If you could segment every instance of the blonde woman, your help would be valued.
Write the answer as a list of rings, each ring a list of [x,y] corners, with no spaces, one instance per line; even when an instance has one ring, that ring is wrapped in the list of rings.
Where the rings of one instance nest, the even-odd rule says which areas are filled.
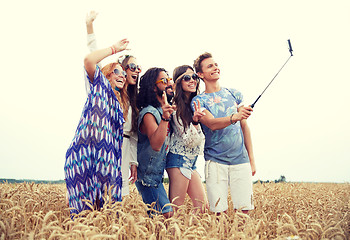
[[[130,55],[123,55],[118,58],[119,63],[127,74],[126,77],[126,82],[124,87],[126,91],[127,96],[126,107],[125,105],[124,116],[125,122],[123,127],[124,131],[123,137],[122,158],[122,196],[125,196],[129,194],[129,182],[134,183],[137,178],[137,168],[138,164],[137,159],[137,123],[138,109],[136,105],[137,87],[141,71],[141,67],[139,66],[135,57]],[[87,38],[88,50],[93,51],[97,49],[97,43],[93,28],[93,23],[98,15],[95,11],[91,11],[86,18]],[[130,174],[128,173],[130,168]]]
[[[125,50],[129,42],[125,38],[110,47],[98,50],[91,53],[85,57],[84,62],[86,74],[86,78],[89,84],[89,92],[74,138],[67,151],[64,169],[65,173],[65,179],[68,193],[69,207],[71,207],[71,216],[89,208],[84,200],[89,200],[98,209],[102,207],[104,202],[103,197],[106,188],[111,190],[112,201],[121,201],[121,187],[122,183],[121,172],[121,152],[123,137],[123,105],[125,108],[125,91],[124,87],[126,74],[118,63],[112,63],[107,65],[101,70],[97,63],[103,59],[118,52]]]

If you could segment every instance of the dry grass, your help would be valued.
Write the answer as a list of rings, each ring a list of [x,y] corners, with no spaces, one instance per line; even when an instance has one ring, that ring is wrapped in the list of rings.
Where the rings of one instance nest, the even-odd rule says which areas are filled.
[[[277,183],[259,184],[254,185],[254,199],[256,209],[247,215],[229,208],[228,213],[217,217],[209,212],[197,215],[191,214],[191,201],[187,197],[186,204],[170,219],[165,219],[160,215],[149,218],[146,212],[146,207],[143,203],[134,186],[131,186],[131,194],[120,203],[107,203],[101,211],[84,211],[76,220],[72,221],[69,216],[69,211],[65,204],[65,185],[49,185],[29,183],[15,184],[2,183],[0,187],[0,239],[142,239],[283,239],[350,239],[350,184]]]

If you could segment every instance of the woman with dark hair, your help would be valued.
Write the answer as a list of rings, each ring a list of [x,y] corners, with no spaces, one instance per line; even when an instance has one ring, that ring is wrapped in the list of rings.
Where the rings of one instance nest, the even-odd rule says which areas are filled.
[[[145,203],[150,205],[155,202],[154,209],[162,214],[167,218],[172,216],[173,212],[171,206],[164,206],[170,203],[162,182],[170,138],[170,128],[169,123],[171,115],[174,109],[168,102],[166,90],[172,87],[173,82],[168,76],[167,72],[162,68],[150,68],[141,78],[139,92],[137,99],[137,105],[140,111],[138,122],[138,134],[137,157],[139,165],[137,169],[137,180],[135,184]]]
[[[166,168],[169,178],[169,200],[178,206],[183,205],[187,193],[193,202],[193,207],[202,212],[207,208],[207,203],[204,188],[199,174],[196,170],[196,163],[198,155],[202,154],[204,145],[204,135],[199,124],[199,121],[203,114],[198,104],[196,111],[192,113],[191,104],[192,98],[198,94],[199,82],[199,78],[194,72],[193,68],[188,65],[183,65],[176,68],[173,73],[173,77],[175,81],[175,91],[174,102],[177,108],[173,115],[171,125],[173,132],[171,138],[171,143],[169,148],[169,152],[167,156]]]
[[[137,123],[138,109],[136,105],[137,87],[140,73],[142,68],[138,65],[135,57],[130,55],[123,55],[118,58],[119,63],[127,73],[125,87],[127,95],[126,108],[124,112],[124,116],[125,122],[123,127],[124,129],[122,152],[122,175],[123,181],[122,192],[122,196],[129,195],[129,182],[134,183],[137,178],[137,139]],[[97,16],[96,12],[92,11],[86,16],[87,37],[87,41],[90,51],[96,50],[97,48],[96,38],[93,29],[93,23]],[[129,175],[129,167],[130,169],[130,178]]]
[[[97,63],[103,59],[118,52],[125,50],[129,42],[125,38],[117,43],[108,48],[98,50],[91,53],[85,57],[84,63],[86,74],[86,78],[90,86],[87,100],[73,140],[67,151],[64,169],[68,195],[69,204],[72,218],[77,214],[83,210],[90,209],[85,201],[87,200],[98,209],[102,207],[104,202],[103,197],[106,190],[111,192],[112,201],[121,201],[121,187],[122,183],[121,172],[121,150],[123,139],[123,107],[125,110],[126,100],[126,92],[124,88],[126,74],[119,63],[112,63],[107,65],[101,70]]]

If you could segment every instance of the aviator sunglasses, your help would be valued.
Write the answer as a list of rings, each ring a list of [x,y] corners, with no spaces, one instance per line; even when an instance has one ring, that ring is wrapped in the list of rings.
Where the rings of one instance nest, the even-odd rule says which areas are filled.
[[[125,70],[129,69],[128,68],[133,72],[135,72],[137,70],[141,72],[142,71],[141,66],[137,65],[134,63],[129,63],[131,64],[127,64]]]
[[[155,82],[155,84],[161,83],[161,82],[165,85],[169,84],[167,83],[169,82],[173,79],[171,78],[163,78]]]
[[[191,75],[193,76],[189,75],[185,75],[182,77],[182,81],[183,80],[187,82],[191,80],[191,78],[196,81],[200,80],[199,79],[198,75],[194,73]]]
[[[118,76],[121,75],[126,78],[127,75],[125,71],[121,71],[118,69],[114,69],[113,72],[115,74]]]

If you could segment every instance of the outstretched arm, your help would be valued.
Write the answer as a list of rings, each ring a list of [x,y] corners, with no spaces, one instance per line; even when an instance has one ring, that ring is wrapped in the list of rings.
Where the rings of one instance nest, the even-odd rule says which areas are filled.
[[[105,58],[118,52],[120,52],[127,49],[127,46],[129,42],[127,39],[124,39],[119,41],[115,44],[108,48],[97,50],[87,55],[84,60],[84,64],[86,71],[90,78],[92,80],[94,76],[96,68],[96,64]]]
[[[212,130],[217,130],[222,129],[228,126],[237,122],[237,121],[241,121],[248,118],[253,110],[251,107],[241,107],[238,112],[232,115],[226,117],[216,118],[207,110],[204,110],[205,115],[201,117],[200,122]]]

